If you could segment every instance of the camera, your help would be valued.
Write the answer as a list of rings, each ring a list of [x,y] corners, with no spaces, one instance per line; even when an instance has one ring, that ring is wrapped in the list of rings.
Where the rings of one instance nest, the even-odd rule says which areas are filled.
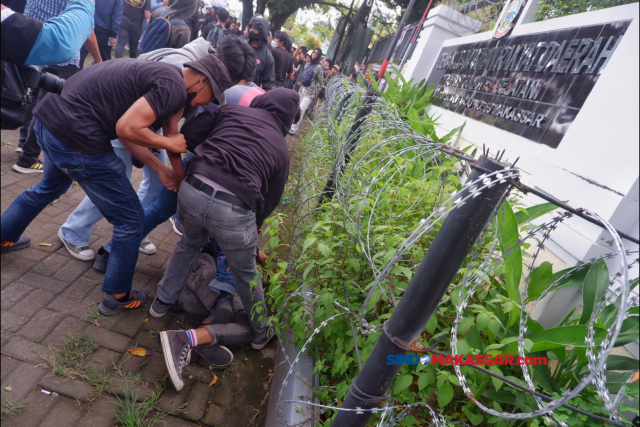
[[[53,74],[43,72],[33,66],[28,65],[18,66],[18,68],[24,85],[30,88],[39,88],[51,93],[61,94],[65,80]]]
[[[34,66],[26,65],[16,65],[2,61],[1,72],[2,70],[1,83],[2,88],[1,97],[1,129],[15,129],[23,125],[27,117],[28,112],[26,106],[28,88],[40,89],[57,94],[61,94],[65,80],[58,77],[52,74],[44,72]]]

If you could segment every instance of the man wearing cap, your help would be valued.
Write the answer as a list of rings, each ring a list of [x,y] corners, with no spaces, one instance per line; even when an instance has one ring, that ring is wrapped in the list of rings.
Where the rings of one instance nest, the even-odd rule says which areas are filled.
[[[185,173],[179,153],[187,152],[185,139],[177,130],[185,108],[203,106],[222,97],[223,92],[230,86],[230,79],[225,67],[215,56],[209,55],[194,62],[187,63],[180,69],[167,63],[127,59],[107,61],[82,71],[67,80],[62,95],[48,94],[35,110],[37,138],[45,157],[43,180],[16,198],[1,217],[1,252],[21,249],[30,245],[30,238],[20,235],[44,208],[67,191],[73,181],[77,182],[113,227],[113,236],[107,272],[101,288],[105,295],[99,309],[104,316],[137,307],[147,302],[148,290],[131,290],[145,214],[125,171],[125,165],[114,153],[110,140],[118,138],[133,155],[156,172],[167,188],[177,191]],[[173,171],[167,167],[150,152],[148,148],[166,149]],[[153,130],[161,127],[165,136],[156,134]]]

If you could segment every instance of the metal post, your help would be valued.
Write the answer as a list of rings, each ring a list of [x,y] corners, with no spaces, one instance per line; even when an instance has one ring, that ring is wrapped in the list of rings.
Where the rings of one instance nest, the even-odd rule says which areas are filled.
[[[406,354],[420,345],[416,341],[457,273],[475,242],[510,188],[510,183],[505,181],[483,190],[480,196],[467,199],[465,204],[451,211],[439,231],[390,319],[384,324],[383,332],[359,374],[354,380],[341,409],[369,409],[377,407],[385,398],[385,393],[400,369],[401,365],[387,365],[387,355]],[[364,427],[372,415],[371,411],[339,411],[331,427]],[[482,155],[476,164],[480,167],[473,170],[467,181],[474,181],[487,171],[497,171],[509,166]],[[462,198],[469,190],[463,189]]]
[[[354,122],[351,127],[347,136],[347,149],[343,161],[339,161],[332,172],[318,201],[318,205],[322,205],[326,201],[330,201],[332,198],[335,191],[335,181],[337,177],[341,172],[344,165],[348,164],[350,160],[350,155],[355,148],[359,139],[359,131],[360,127],[370,112],[377,95],[376,92],[368,91],[365,96],[363,104],[358,112]]]

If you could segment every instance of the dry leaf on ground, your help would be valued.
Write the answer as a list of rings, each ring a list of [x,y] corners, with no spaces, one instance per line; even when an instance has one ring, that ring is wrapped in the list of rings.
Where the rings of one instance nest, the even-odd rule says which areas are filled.
[[[150,319],[146,318],[141,322],[146,323],[150,321],[148,320]]]
[[[9,392],[13,391],[12,390],[12,387],[10,386],[6,386],[4,389]]]
[[[37,243],[38,246],[41,246],[50,247],[54,245],[54,243]]]
[[[214,373],[212,381],[210,382],[209,386],[212,386],[216,384],[218,380],[217,374],[216,376]]]
[[[100,325],[98,321],[98,319],[94,319],[94,324],[99,327]]]
[[[135,356],[137,356],[141,357],[146,355],[146,350],[143,348],[138,348],[134,349],[128,350],[128,352]]]

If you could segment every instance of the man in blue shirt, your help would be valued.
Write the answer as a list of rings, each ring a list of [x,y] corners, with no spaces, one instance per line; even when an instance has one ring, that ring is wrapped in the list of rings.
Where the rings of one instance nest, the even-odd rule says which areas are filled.
[[[101,58],[104,61],[111,59],[111,53],[112,49],[116,44],[119,28],[122,21],[123,9],[123,0],[97,0],[95,6],[95,33]],[[83,47],[80,52],[80,68],[82,70],[86,56],[89,52],[87,48]]]

